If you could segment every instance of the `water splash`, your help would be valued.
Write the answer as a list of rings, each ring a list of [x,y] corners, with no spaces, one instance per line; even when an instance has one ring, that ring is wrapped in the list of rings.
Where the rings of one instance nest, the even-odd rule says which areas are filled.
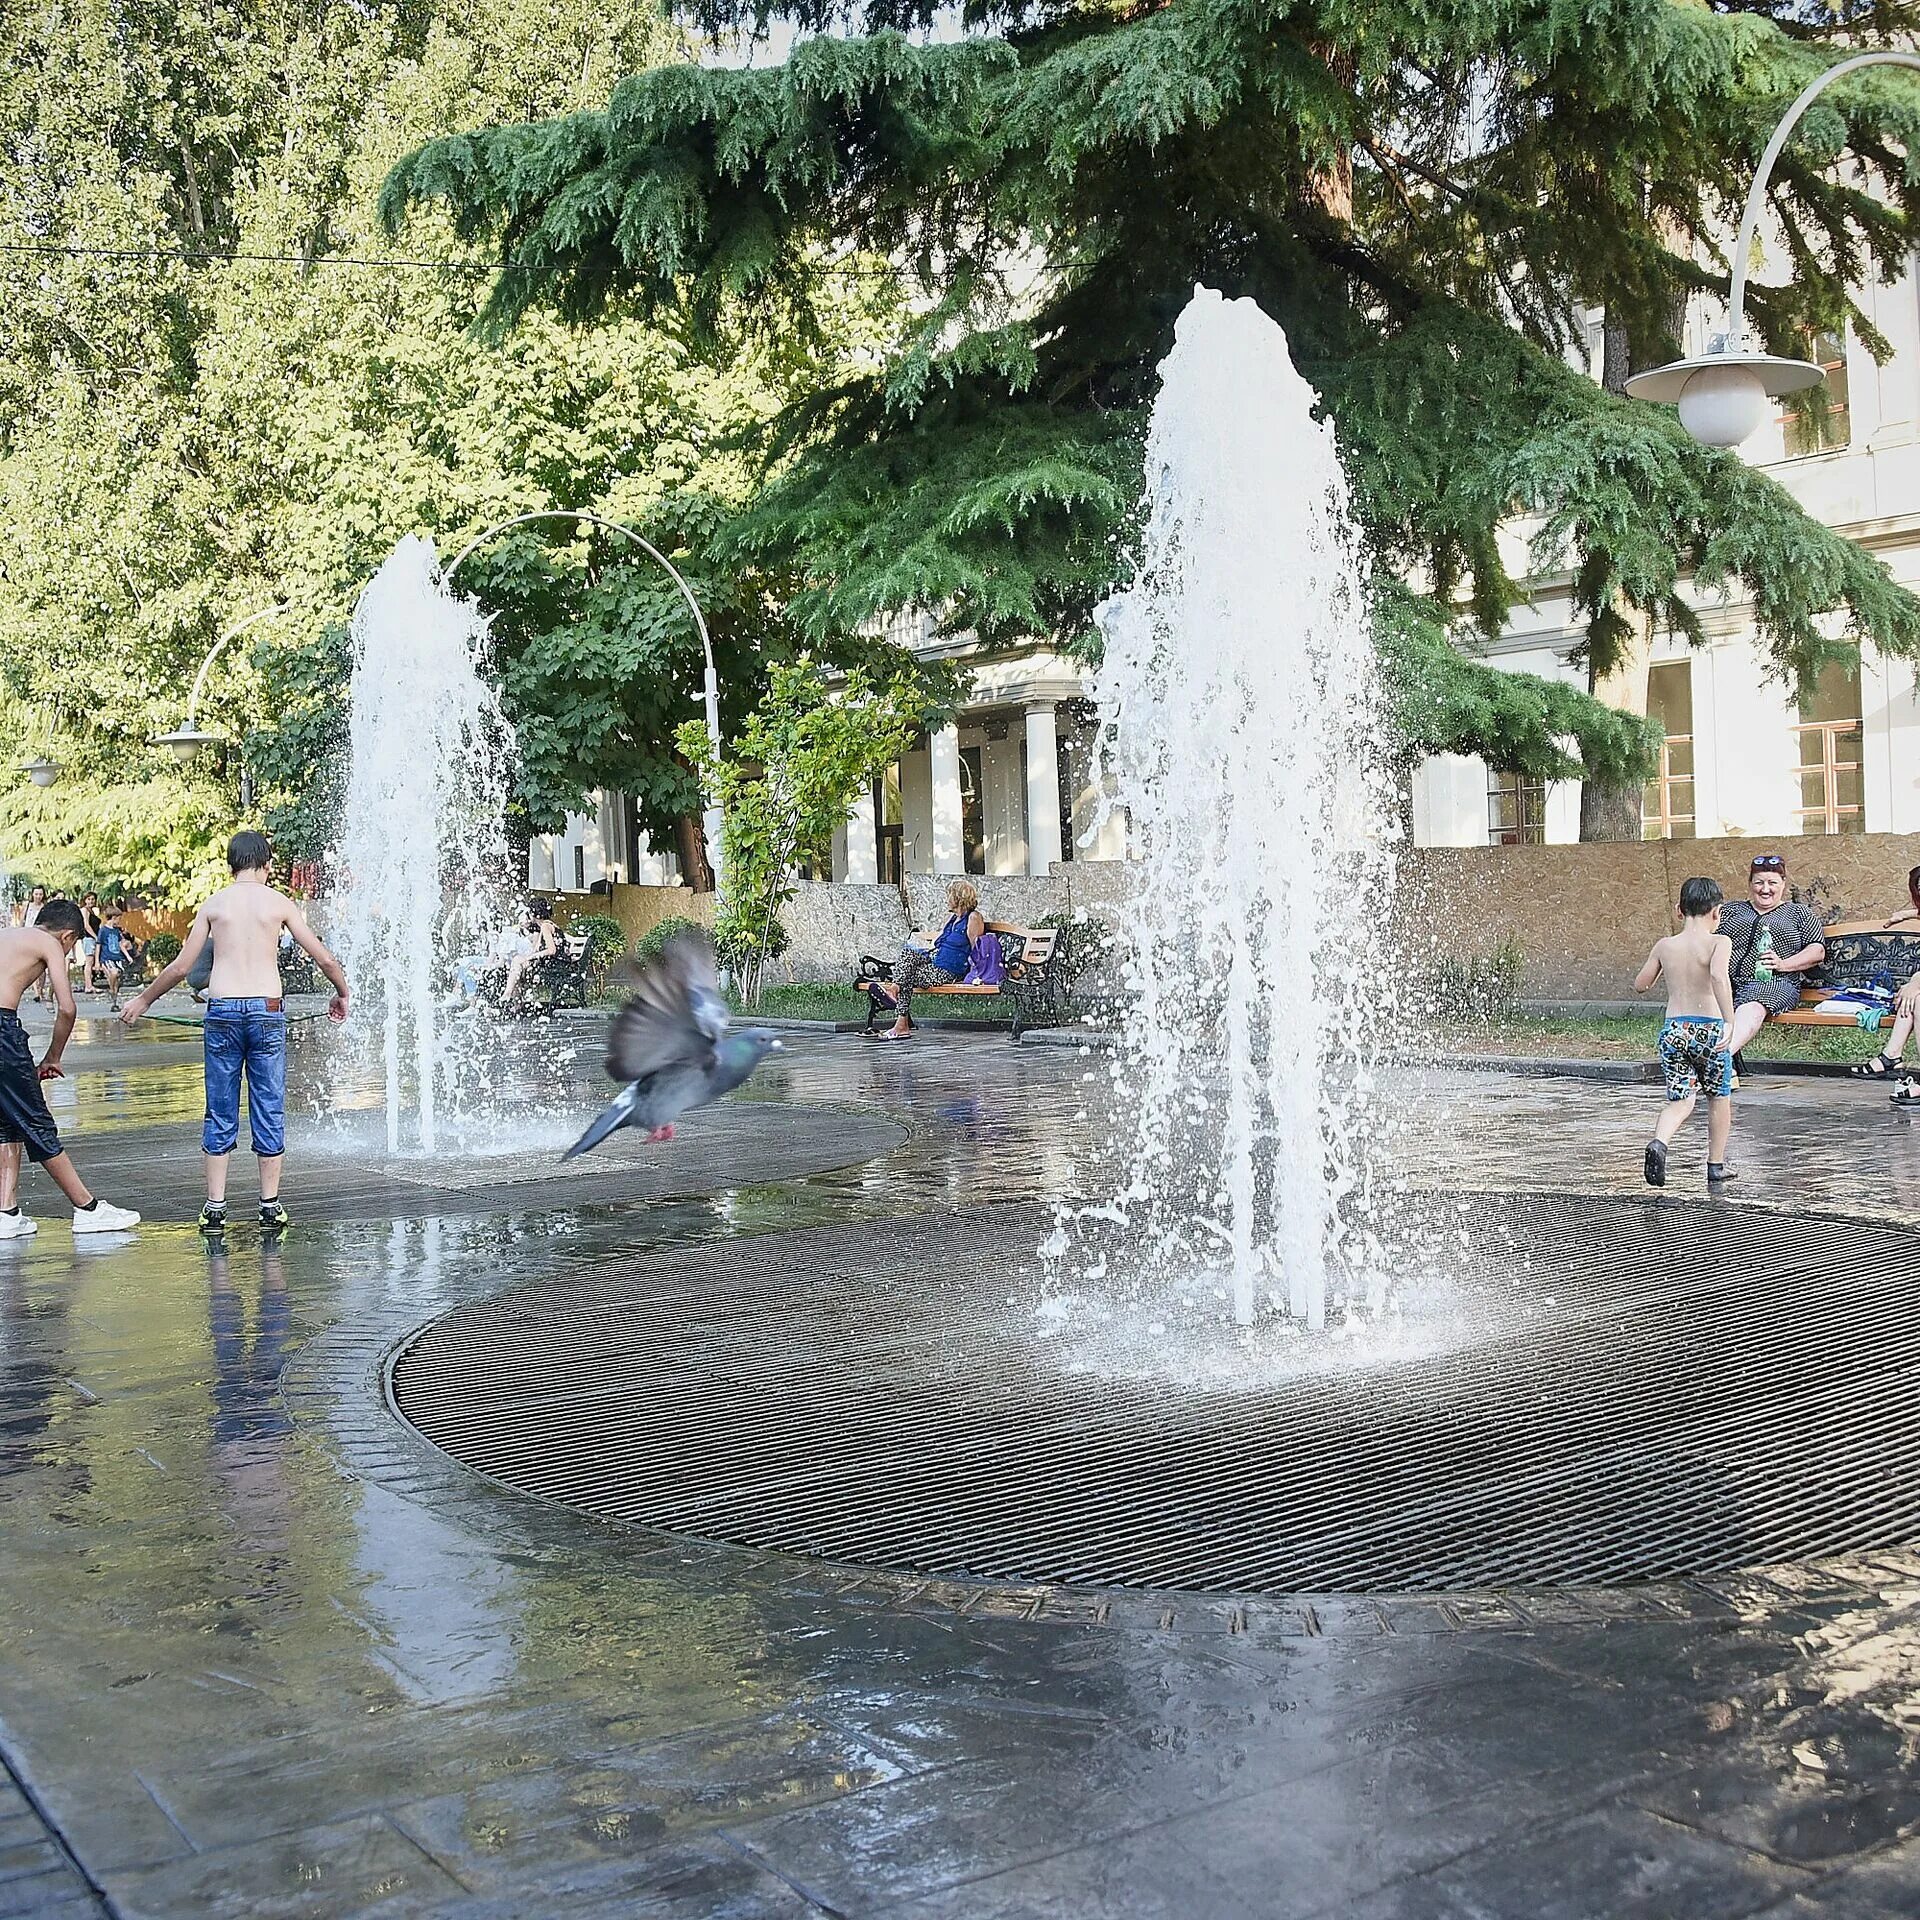
[[[1380,752],[1383,710],[1362,568],[1334,438],[1278,327],[1255,304],[1200,289],[1178,324],[1147,443],[1144,547],[1134,583],[1102,607],[1101,740],[1137,867],[1128,907],[1130,1012],[1115,1078],[1131,1137],[1121,1144],[1125,1171],[1111,1202],[1075,1215],[1047,1248],[1057,1272],[1077,1253],[1080,1274],[1222,1301],[1241,1327],[1276,1305],[1312,1331],[1324,1326],[1330,1293],[1361,1303],[1381,1282],[1376,1061],[1393,1019],[1393,973],[1384,948],[1394,838]]]
[[[485,953],[522,903],[513,882],[504,814],[514,737],[482,672],[488,645],[488,618],[444,583],[432,542],[411,535],[401,541],[360,596],[351,622],[350,766],[338,864],[343,880],[334,925],[359,1008],[377,1019],[389,1153],[433,1153],[485,1111],[491,1075],[487,1032],[446,1007],[454,963],[464,953]]]

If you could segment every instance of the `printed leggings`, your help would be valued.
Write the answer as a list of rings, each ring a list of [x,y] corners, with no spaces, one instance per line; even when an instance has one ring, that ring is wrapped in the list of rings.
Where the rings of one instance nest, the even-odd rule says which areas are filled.
[[[893,972],[897,1011],[901,1017],[908,1019],[911,996],[916,989],[949,985],[961,977],[958,972],[936,966],[930,954],[915,947],[906,947],[901,950]]]

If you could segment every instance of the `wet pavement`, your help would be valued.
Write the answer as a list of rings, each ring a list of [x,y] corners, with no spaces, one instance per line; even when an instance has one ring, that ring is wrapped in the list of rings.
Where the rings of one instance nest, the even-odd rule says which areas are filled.
[[[298,1224],[277,1247],[242,1225],[212,1254],[195,1234],[197,1049],[184,1029],[75,1047],[62,1111],[81,1170],[151,1219],[131,1240],[76,1244],[40,1176],[27,1179],[42,1232],[0,1255],[0,1915],[1159,1915],[1411,1917],[1884,1916],[1920,1913],[1920,1554],[1902,1548],[1646,1588],[1267,1600],[1003,1587],[839,1569],[600,1523],[478,1479],[430,1448],[388,1411],[382,1382],[394,1346],[451,1307],[523,1288],[594,1290],[671,1247],[738,1247],[741,1264],[792,1265],[813,1226],[888,1244],[1076,1191],[1104,1134],[1098,1060],[967,1035],[878,1050],[849,1037],[802,1040],[680,1142],[553,1179],[553,1150],[598,1098],[581,1061],[520,1154],[393,1167],[358,1097],[295,1123],[288,1191]],[[1446,1071],[1408,1076],[1400,1150],[1418,1182],[1634,1194],[1653,1089]],[[1872,1088],[1757,1080],[1739,1106],[1736,1207],[1839,1211],[1920,1227],[1920,1134]],[[328,1035],[303,1029],[304,1083],[316,1088]],[[1675,1195],[1697,1183],[1698,1138],[1675,1150]],[[1022,1249],[980,1248],[1018,1286]]]

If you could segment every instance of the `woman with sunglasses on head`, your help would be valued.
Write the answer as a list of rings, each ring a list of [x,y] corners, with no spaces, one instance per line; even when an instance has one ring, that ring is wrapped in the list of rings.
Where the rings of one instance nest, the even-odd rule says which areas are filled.
[[[1778,854],[1761,854],[1750,863],[1748,900],[1729,903],[1723,910],[1720,929],[1733,943],[1731,977],[1736,1004],[1730,1043],[1737,1073],[1745,1070],[1739,1055],[1771,1016],[1797,1008],[1807,975],[1825,961],[1824,926],[1810,909],[1790,899],[1785,859]]]

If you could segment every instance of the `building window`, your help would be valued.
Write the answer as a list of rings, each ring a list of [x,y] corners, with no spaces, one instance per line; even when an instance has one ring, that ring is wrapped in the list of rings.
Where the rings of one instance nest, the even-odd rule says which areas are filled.
[[[1511,773],[1491,772],[1488,791],[1489,842],[1495,845],[1534,845],[1545,844],[1546,781]]]
[[[1682,661],[1653,667],[1649,673],[1648,715],[1666,728],[1657,773],[1643,791],[1643,837],[1648,840],[1696,838],[1694,742],[1692,700],[1692,661]]]
[[[1824,385],[1813,388],[1780,415],[1785,455],[1791,459],[1844,448],[1850,443],[1850,402],[1844,337],[1824,333],[1816,335],[1807,357],[1821,366],[1826,376]]]
[[[1802,834],[1860,833],[1865,831],[1861,678],[1858,663],[1833,663],[1823,668],[1814,689],[1801,701],[1798,735],[1799,822]]]

